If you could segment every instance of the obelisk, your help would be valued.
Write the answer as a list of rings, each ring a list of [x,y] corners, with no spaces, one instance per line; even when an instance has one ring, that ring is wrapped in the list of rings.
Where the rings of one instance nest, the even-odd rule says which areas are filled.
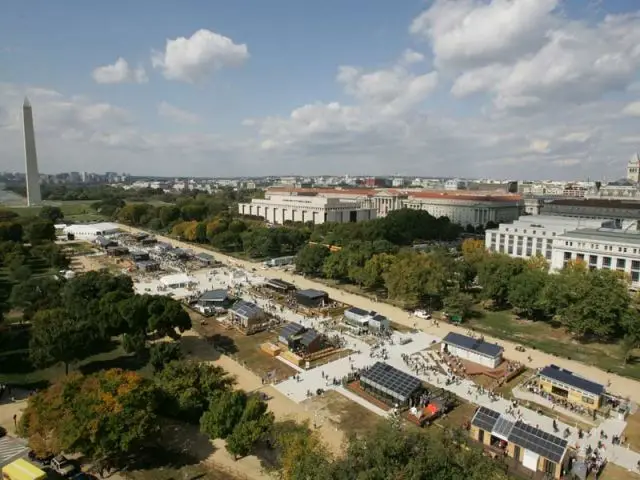
[[[40,181],[38,168],[34,126],[32,108],[28,98],[25,97],[23,108],[24,139],[25,145],[26,177],[27,200],[28,206],[36,205],[41,203]]]

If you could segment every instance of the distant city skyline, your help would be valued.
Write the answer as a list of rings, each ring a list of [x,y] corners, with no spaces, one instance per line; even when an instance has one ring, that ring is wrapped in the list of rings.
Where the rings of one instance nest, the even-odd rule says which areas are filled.
[[[112,170],[139,175],[186,176],[334,175],[355,174],[439,177],[578,180],[624,177],[626,162],[640,147],[640,4],[631,0],[404,0],[400,2],[373,0],[306,2],[287,0],[268,5],[256,1],[167,3],[115,1],[97,5],[71,0],[55,4],[11,0],[0,19],[0,163],[5,170],[24,169],[20,111],[24,95],[31,99],[38,128],[39,167],[44,172]]]

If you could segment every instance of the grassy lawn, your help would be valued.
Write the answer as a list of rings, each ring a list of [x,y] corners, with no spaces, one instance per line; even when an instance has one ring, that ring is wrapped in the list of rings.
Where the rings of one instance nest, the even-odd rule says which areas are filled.
[[[477,406],[471,403],[463,401],[451,411],[445,415],[437,419],[434,424],[449,428],[461,428],[465,423],[470,421],[476,410]]]
[[[635,472],[631,472],[617,465],[612,463],[608,463],[605,467],[599,479],[602,480],[640,480],[640,475]]]
[[[627,417],[627,426],[623,433],[626,438],[626,441],[629,445],[631,449],[637,452],[640,452],[640,411],[637,411],[633,414]]]
[[[28,325],[5,332],[0,340],[0,364],[2,368],[0,372],[0,383],[7,383],[18,386],[23,386],[28,389],[44,387],[65,376],[65,370],[62,364],[43,369],[36,369],[29,359],[28,348],[29,338]],[[75,364],[70,365],[69,371],[79,371],[86,374],[95,372],[102,369],[119,368],[134,370],[146,375],[151,373],[151,367],[147,365],[147,359],[134,356],[127,354],[116,341],[103,346],[102,351]]]
[[[625,365],[621,353],[621,349],[617,344],[589,343],[581,343],[572,338],[563,328],[556,328],[545,322],[535,322],[527,320],[519,320],[509,311],[478,311],[476,317],[469,320],[466,324],[475,330],[495,337],[511,341],[561,357],[568,358],[628,377],[640,379],[640,350],[635,352],[636,361]]]
[[[60,207],[65,216],[64,220],[70,220],[78,222],[101,221],[107,220],[106,218],[92,210],[89,206],[95,201],[88,201],[81,200],[77,201],[66,201],[52,202],[46,201],[45,204],[47,205]],[[14,212],[22,216],[36,216],[40,211],[43,206],[34,206],[30,207],[24,206],[6,206],[5,208]]]

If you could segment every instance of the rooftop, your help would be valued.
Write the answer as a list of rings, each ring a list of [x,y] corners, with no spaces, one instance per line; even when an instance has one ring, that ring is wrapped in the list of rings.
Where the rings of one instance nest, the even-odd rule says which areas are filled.
[[[186,274],[182,273],[167,275],[160,278],[160,282],[165,285],[184,284],[193,283],[194,279]]]
[[[421,386],[422,382],[417,378],[382,362],[377,362],[367,370],[361,373],[360,381],[397,399],[403,402]]]
[[[309,329],[303,334],[300,340],[300,343],[305,346],[309,345],[314,341],[322,335],[313,329]]]
[[[514,422],[494,411],[485,407],[479,407],[472,419],[471,424],[495,436],[533,452],[556,463],[560,463],[567,449],[568,445],[567,441],[549,433],[520,421]]]
[[[602,228],[598,229],[588,228],[571,231],[557,236],[556,238],[577,239],[581,239],[595,241],[606,241],[631,244],[634,245],[640,245],[640,232],[620,229],[610,229]]]
[[[322,298],[327,296],[329,295],[325,292],[320,290],[314,289],[307,289],[303,290],[298,290],[297,295],[303,296],[311,299]]]
[[[261,315],[263,312],[261,308],[257,305],[251,302],[243,301],[239,301],[229,309],[237,315],[244,318],[252,318]]]
[[[604,390],[604,386],[600,384],[590,381],[579,376],[568,370],[563,369],[553,364],[543,368],[539,373],[539,375],[555,380],[578,389],[598,396],[603,394]]]
[[[203,293],[198,299],[200,301],[223,301],[228,298],[228,294],[226,290],[222,289],[218,289],[214,290],[210,290]]]
[[[600,198],[579,199],[575,198],[555,199],[547,203],[550,205],[556,205],[588,207],[596,207],[612,209],[632,209],[636,210],[640,209],[640,202],[635,202],[627,200],[620,200]]]
[[[473,351],[482,355],[490,357],[496,357],[502,353],[504,347],[498,346],[500,345],[490,343],[471,337],[453,332],[450,332],[444,337],[443,342],[449,344],[454,345],[460,348]]]
[[[295,285],[285,281],[275,278],[271,278],[273,279],[268,279],[265,283],[266,285],[271,287],[274,288],[284,290],[293,290],[295,289]]]
[[[361,309],[357,307],[351,307],[344,312],[346,313],[350,313],[354,315],[360,316],[362,317],[369,316],[369,312],[365,310]]]
[[[302,325],[292,322],[284,326],[280,331],[279,336],[287,340],[292,337],[298,335],[306,329]]]

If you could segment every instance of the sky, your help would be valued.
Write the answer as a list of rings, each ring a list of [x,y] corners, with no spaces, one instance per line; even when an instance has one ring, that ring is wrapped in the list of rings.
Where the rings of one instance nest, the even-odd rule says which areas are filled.
[[[84,0],[0,0],[0,171],[24,171],[21,108],[24,97],[28,95],[34,110],[40,171],[127,172],[136,175],[190,176],[335,175],[389,175],[511,179],[614,180],[624,176],[627,162],[640,148],[640,2],[636,0],[249,0],[151,0],[91,2]]]

